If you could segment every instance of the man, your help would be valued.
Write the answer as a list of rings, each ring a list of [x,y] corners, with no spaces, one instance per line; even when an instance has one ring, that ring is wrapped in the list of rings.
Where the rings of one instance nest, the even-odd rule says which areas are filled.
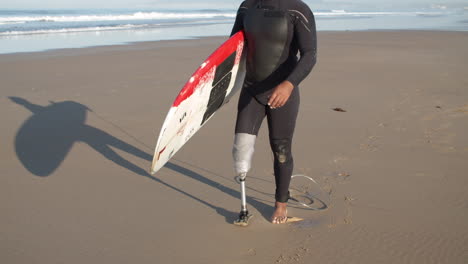
[[[272,223],[278,224],[287,222],[287,202],[289,198],[289,186],[293,169],[293,158],[291,152],[292,141],[300,100],[298,85],[311,71],[316,62],[316,52],[317,46],[315,22],[313,14],[309,7],[300,0],[246,0],[240,5],[231,35],[239,31],[244,30],[247,45],[246,76],[239,100],[233,151],[235,171],[243,182],[250,166],[253,153],[255,140],[264,117],[268,119],[269,136],[271,148],[274,154],[274,170],[276,187],[275,196],[275,209],[271,219]],[[243,208],[237,222],[244,222],[249,220],[247,210]]]

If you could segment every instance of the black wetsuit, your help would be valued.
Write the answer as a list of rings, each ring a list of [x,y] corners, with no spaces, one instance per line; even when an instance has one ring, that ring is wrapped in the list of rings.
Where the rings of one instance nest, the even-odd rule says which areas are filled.
[[[245,133],[257,135],[261,124],[266,115],[269,129],[270,144],[274,155],[274,166],[276,186],[275,201],[286,202],[289,196],[288,190],[293,168],[293,159],[291,153],[291,144],[298,112],[300,99],[298,85],[311,71],[316,62],[316,49],[317,45],[315,23],[313,14],[308,6],[300,0],[246,0],[240,5],[231,35],[240,30],[245,30],[247,46],[247,69],[245,82],[239,99],[237,119],[235,133]],[[275,87],[286,79],[294,85],[292,93],[284,106],[274,109],[267,106],[269,98]]]

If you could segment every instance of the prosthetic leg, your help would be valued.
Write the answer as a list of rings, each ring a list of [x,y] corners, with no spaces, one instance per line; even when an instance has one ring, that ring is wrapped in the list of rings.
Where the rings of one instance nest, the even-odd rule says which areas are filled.
[[[246,226],[249,224],[249,220],[254,216],[250,214],[249,213],[247,209],[246,201],[245,182],[246,174],[242,174],[238,176],[237,180],[238,180],[240,184],[241,196],[241,210],[239,214],[239,217],[234,222],[235,225],[242,226]]]
[[[240,226],[247,226],[252,216],[247,210],[246,197],[246,189],[245,184],[247,173],[250,170],[252,157],[254,152],[254,147],[256,136],[244,133],[237,133],[235,137],[233,149],[234,167],[236,174],[236,181],[240,184],[241,202],[241,210],[239,214],[239,218],[233,222],[234,224]]]

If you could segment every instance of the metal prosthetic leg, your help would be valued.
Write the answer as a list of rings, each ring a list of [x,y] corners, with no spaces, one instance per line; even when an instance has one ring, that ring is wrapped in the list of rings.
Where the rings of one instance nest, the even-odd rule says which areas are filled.
[[[246,174],[242,174],[237,177],[237,181],[238,180],[240,184],[241,196],[241,210],[239,214],[239,217],[234,222],[235,225],[242,226],[247,226],[249,223],[249,221],[252,217],[252,215],[248,213],[246,202],[245,182]]]
[[[246,197],[246,189],[245,184],[247,173],[250,170],[252,155],[253,157],[254,147],[256,137],[257,136],[243,133],[237,133],[235,137],[233,150],[234,166],[236,173],[236,181],[240,184],[241,202],[241,210],[239,214],[239,218],[233,222],[234,224],[240,226],[247,226],[252,216],[247,210]]]

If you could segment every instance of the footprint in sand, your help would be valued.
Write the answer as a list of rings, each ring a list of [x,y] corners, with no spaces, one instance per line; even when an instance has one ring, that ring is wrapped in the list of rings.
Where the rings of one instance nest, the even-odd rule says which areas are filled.
[[[345,215],[343,221],[346,224],[352,224],[352,211],[351,206],[355,200],[356,199],[350,196],[346,195],[344,196],[345,208]]]

